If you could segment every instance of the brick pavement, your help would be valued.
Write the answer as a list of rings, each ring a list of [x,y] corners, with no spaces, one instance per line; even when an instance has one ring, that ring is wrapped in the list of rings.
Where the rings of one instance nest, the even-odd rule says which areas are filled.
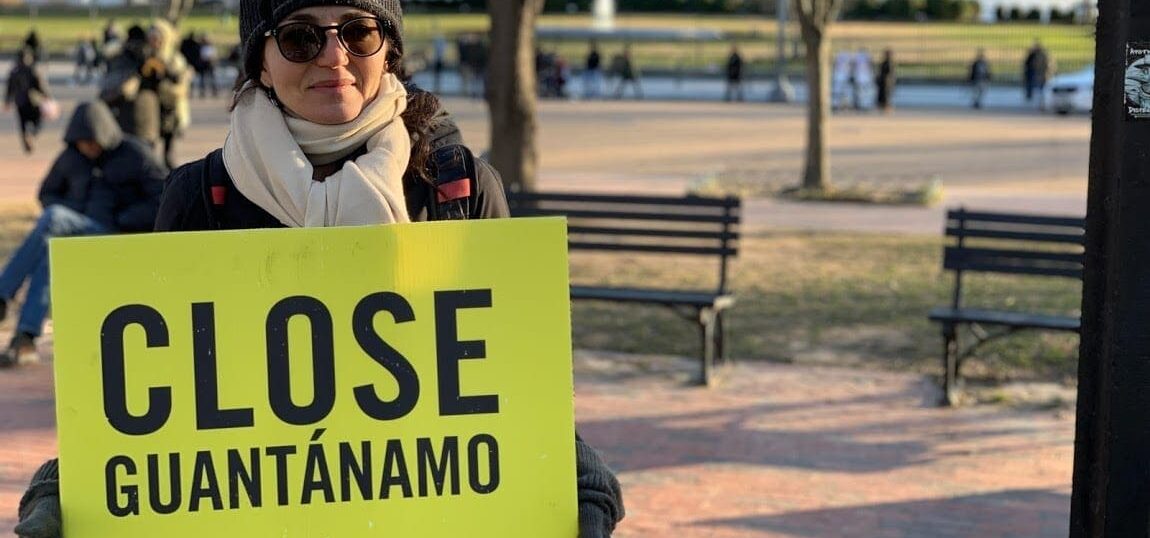
[[[927,405],[936,395],[932,385],[917,375],[775,364],[739,364],[720,387],[708,390],[685,383],[696,363],[683,359],[580,352],[575,363],[578,430],[617,470],[625,489],[628,516],[616,535],[622,537],[971,537],[1066,536],[1073,441],[1073,413],[1069,410],[1025,411],[991,407],[945,410]],[[56,452],[50,361],[0,373],[0,532],[10,534],[20,493],[37,464]]]

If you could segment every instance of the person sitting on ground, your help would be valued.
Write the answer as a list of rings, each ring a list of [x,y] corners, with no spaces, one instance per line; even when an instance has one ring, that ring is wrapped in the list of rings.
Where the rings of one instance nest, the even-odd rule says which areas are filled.
[[[498,218],[510,215],[501,182],[494,169],[463,146],[459,131],[436,97],[405,82],[402,9],[399,0],[291,0],[273,3],[266,0],[240,0],[240,29],[243,73],[233,99],[230,131],[222,148],[173,172],[166,186],[155,226],[156,231],[344,226],[436,220]],[[609,537],[624,512],[618,480],[595,452],[576,435],[576,468],[580,537]],[[55,459],[40,468],[22,502],[16,534],[26,538],[56,538],[59,534],[58,474]],[[439,189],[436,170],[451,168],[441,155],[469,162],[468,189]]]
[[[35,339],[40,335],[49,307],[48,241],[54,237],[149,231],[156,216],[167,170],[147,147],[131,137],[123,135],[110,110],[101,102],[79,104],[65,131],[64,140],[67,146],[54,162],[40,188],[39,198],[43,211],[34,226],[0,272],[0,321],[6,316],[8,304],[27,280],[28,286],[11,345],[0,357],[0,367],[9,367],[35,358]]]

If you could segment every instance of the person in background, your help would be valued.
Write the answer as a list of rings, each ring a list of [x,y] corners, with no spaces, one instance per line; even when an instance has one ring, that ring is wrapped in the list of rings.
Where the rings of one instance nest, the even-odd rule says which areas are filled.
[[[122,40],[121,34],[118,26],[114,18],[109,18],[104,28],[102,37],[103,39],[103,45],[106,46],[110,43],[114,42],[118,42]]]
[[[975,58],[970,67],[969,79],[972,89],[972,108],[980,110],[983,106],[983,102],[989,81],[991,80],[991,73],[990,66],[985,55],[985,50],[980,48]]]
[[[33,152],[36,138],[40,130],[43,118],[41,107],[45,100],[50,98],[47,81],[40,69],[34,62],[34,53],[26,48],[20,51],[15,65],[8,76],[4,105],[6,112],[15,106],[22,145],[25,153],[29,154]]]
[[[590,41],[589,50],[585,62],[585,68],[583,74],[583,91],[584,99],[596,99],[600,97],[602,92],[603,84],[602,58],[596,41]]]
[[[1039,108],[1045,108],[1045,97],[1044,92],[1047,81],[1055,72],[1054,63],[1046,48],[1036,39],[1028,52],[1023,64],[1023,76],[1025,97],[1027,102],[1032,102],[1037,94]]]
[[[72,82],[74,85],[89,84],[93,77],[96,65],[96,51],[89,38],[83,37],[77,43],[73,52],[75,64]]]
[[[871,55],[865,48],[859,48],[852,59],[850,66],[850,83],[852,108],[859,111],[869,108],[869,98],[875,83],[874,68]]]
[[[853,55],[848,51],[839,51],[834,57],[831,73],[831,94],[832,110],[839,110],[845,107],[845,103],[849,96],[849,93],[852,86],[852,65]]]
[[[67,146],[56,159],[40,187],[39,198],[43,210],[35,225],[0,271],[0,321],[6,317],[9,303],[13,301],[18,290],[27,282],[27,290],[13,337],[7,350],[0,354],[0,367],[11,367],[36,358],[35,341],[41,333],[49,308],[49,284],[48,241],[54,237],[150,231],[158,209],[164,180],[168,171],[144,144],[122,133],[111,112],[101,101],[78,105],[64,133],[63,139]]]
[[[155,147],[159,140],[159,128],[158,105],[153,94],[144,95],[140,100],[141,72],[148,54],[147,32],[138,25],[134,25],[127,31],[127,39],[116,47],[118,51],[114,56],[109,56],[107,71],[100,84],[99,98],[106,103],[113,113],[123,132],[139,139],[149,145]]]
[[[443,34],[437,32],[433,38],[432,61],[433,78],[432,91],[436,93],[440,92],[442,75],[446,62],[447,42]]]
[[[744,62],[737,45],[732,44],[726,67],[726,90],[724,100],[729,101],[735,100],[744,101],[745,97],[743,88]]]
[[[36,29],[31,29],[23,41],[23,48],[31,51],[33,55],[33,63],[39,63],[45,60],[43,47],[40,38]]]
[[[199,79],[200,98],[206,98],[207,90],[209,87],[213,98],[218,97],[219,92],[218,83],[216,77],[216,67],[219,60],[219,54],[217,48],[209,37],[205,35],[201,40],[201,46],[199,52],[199,61],[197,74]]]
[[[883,51],[883,57],[878,70],[876,103],[880,111],[884,113],[889,113],[892,108],[892,99],[896,84],[895,64],[893,58],[893,52],[889,47]]]
[[[633,60],[630,44],[625,44],[621,53],[613,61],[613,69],[619,77],[619,79],[615,94],[615,99],[622,99],[625,88],[628,85],[632,86],[635,97],[638,101],[643,98],[640,79],[639,71]]]
[[[181,39],[178,49],[185,62],[192,70],[196,78],[202,80],[202,74],[203,68],[201,58],[201,51],[203,46],[202,37],[195,32],[189,32]]]
[[[191,82],[194,75],[183,56],[176,51],[177,34],[168,22],[157,18],[148,31],[148,54],[141,69],[140,99],[150,94],[154,96],[159,136],[162,146],[161,154],[167,167],[173,168],[175,160],[175,141],[184,131],[190,123],[189,95]]]

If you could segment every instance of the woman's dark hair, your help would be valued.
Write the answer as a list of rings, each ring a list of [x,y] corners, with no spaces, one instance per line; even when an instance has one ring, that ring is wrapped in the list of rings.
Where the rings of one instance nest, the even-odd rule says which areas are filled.
[[[433,93],[424,91],[409,91],[407,106],[401,117],[404,121],[412,146],[409,163],[404,181],[422,181],[433,185],[430,168],[432,120],[440,108],[439,100]],[[251,91],[258,88],[268,92],[274,102],[278,103],[270,89],[263,86],[259,75],[263,68],[261,54],[243,60],[233,90],[233,100],[228,110],[233,110],[238,103],[242,91]],[[402,52],[389,46],[387,53],[387,72],[393,74],[404,84],[409,84],[411,76],[406,70]],[[255,86],[244,89],[249,82]]]

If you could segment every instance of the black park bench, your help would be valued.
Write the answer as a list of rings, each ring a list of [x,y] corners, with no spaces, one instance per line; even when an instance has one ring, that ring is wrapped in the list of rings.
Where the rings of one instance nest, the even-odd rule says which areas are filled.
[[[963,209],[948,210],[945,234],[951,241],[944,249],[943,268],[954,272],[955,282],[950,305],[933,309],[929,314],[930,320],[940,323],[943,337],[943,405],[954,405],[962,361],[987,341],[1022,330],[1032,329],[1049,331],[1078,332],[1081,324],[1079,315],[1066,315],[971,307],[963,303],[964,274],[975,272],[1064,278],[1082,281],[1083,275],[1085,218],[1065,216],[1050,216],[989,212],[974,212]],[[959,328],[963,326],[969,326],[976,341],[965,348],[961,347]],[[990,333],[984,327],[998,327],[998,331]]]
[[[717,285],[710,289],[671,289],[660,287],[624,287],[571,285],[571,299],[660,305],[674,309],[685,318],[698,324],[701,344],[701,379],[704,384],[713,384],[715,362],[727,362],[723,313],[734,304],[735,298],[728,288],[728,260],[737,255],[741,204],[740,198],[640,196],[557,192],[518,192],[507,194],[512,215],[516,217],[564,216],[568,219],[569,249],[618,253],[649,253],[713,258],[718,268]]]

